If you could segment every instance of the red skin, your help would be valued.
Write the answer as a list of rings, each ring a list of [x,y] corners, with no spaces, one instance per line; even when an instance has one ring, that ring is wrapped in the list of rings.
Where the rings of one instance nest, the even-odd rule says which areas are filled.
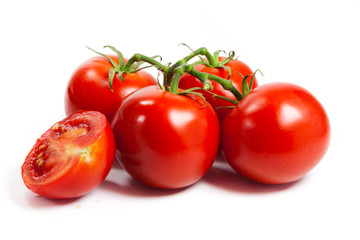
[[[116,114],[112,123],[117,145],[116,158],[129,174],[141,182],[149,186],[166,189],[174,189],[189,186],[202,178],[212,165],[217,153],[219,141],[219,124],[214,110],[209,104],[205,105],[204,100],[194,95],[182,96],[163,91],[157,86],[150,86],[137,91],[125,99]]]
[[[120,81],[118,74],[115,75],[112,86],[113,92],[111,90],[109,86],[109,72],[113,67],[109,60],[102,56],[96,56],[89,59],[83,63],[75,70],[68,83],[65,96],[65,111],[67,115],[79,110],[90,110],[99,111],[106,115],[107,119],[111,121],[114,113],[123,99],[131,93],[146,86],[157,84],[156,80],[148,73],[142,70],[135,73],[123,74],[124,81]],[[118,58],[115,56],[109,56],[115,61],[118,65]]]
[[[102,182],[110,171],[115,155],[115,141],[113,133],[109,123],[104,115],[98,112],[92,111],[81,111],[73,114],[61,121],[55,124],[38,139],[26,158],[22,166],[22,177],[25,184],[31,191],[45,197],[59,199],[65,199],[78,197],[84,195],[92,190]]]
[[[221,148],[226,159],[235,170],[246,177],[255,181],[268,184],[279,184],[292,182],[301,178],[318,164],[326,152],[330,141],[330,126],[328,118],[324,109],[311,93],[301,87],[287,83],[273,83],[260,86],[246,96],[224,119],[221,126]]]
[[[238,73],[240,73],[244,76],[253,74],[253,71],[244,62],[237,60],[232,60],[224,66],[226,66],[231,68],[231,75],[230,79],[235,88],[242,92],[242,83],[243,77]],[[222,108],[216,109],[219,107],[230,106],[234,106],[233,104],[225,100],[217,98],[213,98],[213,95],[209,93],[202,90],[197,90],[203,94],[207,101],[215,110],[221,123],[224,117],[231,109]],[[210,68],[203,64],[194,66],[195,70],[219,76],[227,80],[229,74],[226,68]],[[197,79],[191,75],[185,74],[180,78],[179,87],[183,89],[187,89],[195,87],[203,87],[203,84]],[[213,86],[212,92],[219,95],[224,96],[231,99],[236,100],[235,96],[229,91],[224,89],[220,84],[214,81],[210,80]],[[258,85],[258,83],[255,76],[254,79],[252,89],[256,88]],[[225,58],[220,56],[219,61],[221,61]],[[251,77],[248,78],[248,83],[250,83]]]

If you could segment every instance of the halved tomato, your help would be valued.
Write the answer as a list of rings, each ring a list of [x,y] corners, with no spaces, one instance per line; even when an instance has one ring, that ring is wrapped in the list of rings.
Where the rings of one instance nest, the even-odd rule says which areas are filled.
[[[36,143],[28,154],[22,166],[21,172],[24,183],[31,191],[45,197],[61,199],[78,197],[83,195],[94,189],[105,179],[111,168],[114,159],[115,151],[115,142],[113,133],[109,123],[106,118],[102,113],[95,111],[80,111],[72,114],[63,120],[55,124],[37,139]]]

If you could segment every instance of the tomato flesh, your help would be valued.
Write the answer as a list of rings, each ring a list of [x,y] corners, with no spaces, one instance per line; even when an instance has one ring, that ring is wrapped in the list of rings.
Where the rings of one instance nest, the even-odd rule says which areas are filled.
[[[61,121],[55,124],[38,139],[26,158],[22,168],[22,177],[25,184],[32,191],[46,197],[55,198],[69,198],[82,196],[96,187],[104,180],[111,168],[115,153],[115,140],[110,126],[104,115],[98,112],[90,111],[81,111],[73,114]]]

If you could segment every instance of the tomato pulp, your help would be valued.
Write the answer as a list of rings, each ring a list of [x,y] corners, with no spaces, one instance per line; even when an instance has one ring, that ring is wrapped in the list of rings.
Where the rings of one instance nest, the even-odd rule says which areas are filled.
[[[36,143],[28,154],[22,166],[22,177],[25,184],[31,191],[45,197],[61,199],[78,197],[87,193],[92,190],[104,180],[111,168],[114,159],[115,151],[115,141],[113,133],[109,123],[104,115],[98,112],[92,111],[78,111],[63,120],[55,124],[37,139]]]
[[[141,182],[149,186],[167,189],[174,189],[189,186],[202,178],[212,165],[218,151],[219,135],[219,123],[215,112],[212,107],[199,97],[192,95],[182,96],[161,90],[158,86],[151,86],[139,90],[127,97],[122,103],[114,117],[112,124],[117,146],[116,158],[129,174]]]
[[[286,83],[271,83],[260,86],[248,94],[224,119],[221,126],[221,149],[229,164],[238,172],[248,178],[258,182],[270,184],[277,184],[293,182],[301,178],[318,164],[326,152],[330,141],[330,126],[328,117],[323,107],[311,93],[297,85]]]

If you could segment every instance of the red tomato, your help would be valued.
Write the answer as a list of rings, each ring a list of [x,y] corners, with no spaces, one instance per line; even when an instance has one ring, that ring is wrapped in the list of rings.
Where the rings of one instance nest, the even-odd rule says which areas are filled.
[[[79,197],[87,193],[96,187],[104,180],[111,168],[114,159],[115,151],[115,141],[113,133],[109,123],[104,115],[98,112],[92,111],[81,111],[73,114],[55,124],[38,139],[26,158],[22,168],[22,177],[26,186],[33,192],[46,197],[59,199]]]
[[[109,72],[113,67],[109,60],[103,56],[94,56],[83,63],[75,70],[68,83],[65,98],[65,112],[68,115],[78,110],[90,110],[99,111],[106,115],[107,118],[110,122],[113,116],[120,103],[126,96],[135,91],[146,86],[157,84],[156,80],[148,73],[142,70],[134,73],[123,74],[124,81],[120,81],[118,74],[115,75],[112,86],[113,92],[111,90],[109,86]],[[109,56],[115,61],[118,65],[118,58],[114,56]]]
[[[212,107],[199,97],[192,95],[183,96],[164,91],[157,86],[150,86],[137,91],[129,96],[124,100],[114,118],[112,125],[117,145],[116,158],[129,174],[141,182],[149,186],[167,189],[174,189],[189,186],[202,178],[212,165],[217,154],[219,139],[219,125],[217,117]]]
[[[231,69],[231,76],[229,80],[231,80],[235,88],[242,92],[242,84],[243,76],[252,75],[253,71],[244,62],[237,60],[233,59],[225,65]],[[216,109],[219,107],[226,107],[233,106],[233,104],[225,100],[212,97],[214,95],[202,90],[197,90],[203,94],[207,101],[215,110],[221,123],[224,117],[231,109],[222,108]],[[195,65],[194,69],[198,71],[207,73],[219,76],[225,79],[227,79],[229,75],[227,68],[215,68],[207,67],[205,64]],[[203,87],[202,83],[197,79],[191,75],[185,74],[180,78],[179,87],[183,89],[187,89],[197,87]],[[231,99],[236,100],[235,96],[229,91],[224,89],[220,84],[214,81],[210,80],[213,86],[212,92],[218,95],[224,96]],[[256,88],[258,85],[256,78],[254,77],[252,89]],[[219,61],[226,59],[220,56]],[[248,83],[250,83],[251,77],[248,78]]]
[[[258,182],[270,184],[279,184],[292,182],[301,178],[318,164],[326,152],[330,139],[330,127],[327,115],[323,107],[311,93],[301,87],[287,83],[273,83],[260,86],[246,96],[224,119],[221,126],[221,148],[229,164],[238,172],[248,178]]]

